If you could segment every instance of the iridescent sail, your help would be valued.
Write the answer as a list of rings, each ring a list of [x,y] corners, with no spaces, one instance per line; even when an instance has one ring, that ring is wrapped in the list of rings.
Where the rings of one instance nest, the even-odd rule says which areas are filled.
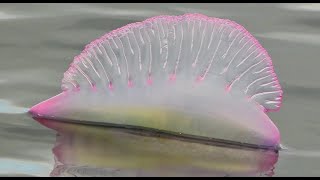
[[[280,141],[279,131],[265,112],[278,110],[281,105],[282,90],[275,74],[270,56],[260,44],[244,27],[230,20],[209,17],[198,14],[186,14],[181,16],[157,16],[144,21],[131,24],[115,30],[90,43],[74,60],[64,75],[62,82],[62,93],[32,107],[30,111],[33,115],[53,119],[60,119],[79,122],[121,126],[157,130],[177,134],[239,143],[264,147],[278,148]]]

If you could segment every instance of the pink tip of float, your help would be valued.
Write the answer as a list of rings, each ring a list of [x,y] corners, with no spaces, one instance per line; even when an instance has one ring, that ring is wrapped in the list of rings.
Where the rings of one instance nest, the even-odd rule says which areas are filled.
[[[97,88],[95,84],[94,83],[91,87],[91,88],[93,92],[97,92]]]
[[[174,82],[176,79],[176,75],[174,74],[170,74],[169,76],[169,80],[172,82]]]
[[[79,92],[80,90],[80,86],[78,85],[71,90],[74,92]]]
[[[150,76],[148,76],[147,80],[147,84],[150,85],[154,84],[153,83],[152,77]]]
[[[225,89],[226,92],[230,92],[231,88],[231,84],[230,84],[226,86]]]
[[[108,86],[109,90],[113,91],[112,90],[114,89],[113,86],[112,82],[109,82]]]
[[[128,82],[128,87],[131,88],[133,87],[133,82],[134,81],[130,80]]]
[[[63,92],[46,100],[37,104],[30,108],[29,112],[32,116],[39,117],[44,116],[44,115],[52,117],[52,116],[56,110],[56,106],[57,107],[61,106],[63,101],[66,97],[66,92]]]
[[[204,77],[203,76],[199,76],[196,78],[196,82],[199,83],[204,80]]]

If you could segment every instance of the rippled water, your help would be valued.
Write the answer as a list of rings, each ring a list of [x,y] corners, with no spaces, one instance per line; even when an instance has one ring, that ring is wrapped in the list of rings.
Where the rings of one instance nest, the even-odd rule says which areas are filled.
[[[320,4],[314,4],[117,4],[0,4],[0,11],[0,176],[141,176],[156,175],[169,176],[173,175],[210,176],[319,176],[320,154],[320,80],[319,61],[320,35]],[[279,112],[270,114],[271,118],[280,129],[282,143],[287,149],[277,153],[244,149],[238,149],[194,143],[158,137],[110,128],[85,126],[53,122],[43,119],[34,120],[25,113],[31,106],[60,92],[60,82],[64,72],[75,55],[79,53],[87,43],[109,31],[132,22],[143,20],[151,16],[167,14],[178,15],[188,12],[230,19],[240,23],[253,34],[268,51],[273,59],[274,66],[284,90],[284,99],[282,108]]]

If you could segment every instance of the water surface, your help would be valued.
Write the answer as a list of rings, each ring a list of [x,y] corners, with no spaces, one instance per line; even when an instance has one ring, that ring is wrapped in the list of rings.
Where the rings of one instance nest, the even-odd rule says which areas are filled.
[[[319,176],[320,154],[320,92],[320,62],[319,58],[320,38],[320,4],[172,4],[142,4],[0,4],[0,161],[0,176],[133,176],[166,175],[223,176]],[[167,14],[178,15],[185,13],[202,13],[209,16],[231,19],[241,24],[257,38],[270,54],[284,92],[283,106],[279,112],[270,114],[271,118],[280,129],[282,144],[289,148],[277,154],[266,152],[193,144],[165,139],[140,136],[129,133],[101,127],[90,127],[45,121],[36,121],[25,113],[31,106],[60,92],[60,83],[64,72],[74,57],[83,49],[86,44],[107,32],[132,22],[141,21],[151,16]],[[183,150],[184,146],[196,151]],[[139,145],[146,148],[138,149]]]

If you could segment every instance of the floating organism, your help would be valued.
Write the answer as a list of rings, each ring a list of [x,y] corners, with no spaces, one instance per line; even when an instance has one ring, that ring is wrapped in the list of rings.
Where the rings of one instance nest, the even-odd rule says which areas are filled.
[[[255,38],[242,26],[230,20],[209,17],[199,14],[186,14],[179,16],[157,16],[141,22],[133,23],[112,31],[87,45],[80,55],[76,56],[62,79],[62,92],[57,95],[34,106],[29,111],[33,116],[64,121],[131,128],[162,132],[185,137],[261,148],[280,149],[280,134],[278,129],[268,116],[266,112],[279,110],[282,100],[282,91],[273,67],[271,59],[267,52]]]

